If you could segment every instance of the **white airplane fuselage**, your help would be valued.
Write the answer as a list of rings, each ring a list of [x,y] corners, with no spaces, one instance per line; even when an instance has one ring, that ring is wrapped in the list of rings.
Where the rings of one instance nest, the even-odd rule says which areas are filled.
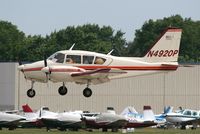
[[[82,63],[76,64],[68,64],[64,62],[62,63],[57,63],[51,60],[47,60],[47,65],[52,69],[51,72],[50,80],[54,82],[74,82],[74,78],[70,76],[72,72],[84,72],[89,70],[102,69],[102,68],[111,69],[111,68],[123,70],[125,73],[115,76],[111,76],[109,77],[110,79],[119,78],[131,77],[140,75],[144,75],[163,72],[167,71],[176,70],[178,66],[178,63],[173,62],[173,63],[160,62],[154,63],[145,62],[142,58],[124,57],[119,57],[91,52],[85,51],[80,51],[76,50],[70,51],[66,50],[64,51],[60,51],[57,53],[63,53],[65,56],[70,55],[79,55],[82,57],[86,55],[88,55],[96,57],[101,57],[106,59],[105,63],[101,65],[92,63],[93,64],[85,64],[81,62]],[[26,78],[35,81],[43,82],[47,82],[46,75],[42,70],[45,69],[44,62],[45,61],[39,61],[37,62],[23,65],[19,66],[19,69],[23,69],[24,74]],[[171,65],[165,65],[163,64],[173,64]]]

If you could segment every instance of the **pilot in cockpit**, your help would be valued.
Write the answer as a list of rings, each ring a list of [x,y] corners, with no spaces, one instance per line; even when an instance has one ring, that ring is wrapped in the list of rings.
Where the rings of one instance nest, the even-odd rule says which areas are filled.
[[[105,62],[102,58],[98,57],[95,59],[94,65],[95,64],[103,64]]]
[[[71,64],[75,63],[74,62],[71,58],[66,58],[66,63]]]

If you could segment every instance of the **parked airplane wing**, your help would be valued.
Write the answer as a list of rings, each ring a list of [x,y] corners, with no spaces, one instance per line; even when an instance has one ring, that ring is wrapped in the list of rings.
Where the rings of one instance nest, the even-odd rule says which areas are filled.
[[[112,76],[119,75],[127,72],[124,71],[119,69],[107,68],[100,68],[102,69],[98,69],[84,72],[80,72],[72,73],[71,75],[74,79],[77,82],[82,84],[86,84],[88,81],[88,80],[94,84],[98,84],[110,81],[109,77]]]
[[[186,121],[182,121],[181,124],[182,125],[200,125],[200,118],[194,118],[194,119]]]
[[[125,126],[128,122],[128,121],[124,119],[121,119],[107,124],[105,124],[109,127],[120,127],[118,128]]]
[[[14,126],[12,127],[17,126],[24,123],[22,122],[25,121],[25,118],[20,118],[22,119],[19,119],[11,121],[5,121],[0,123],[0,126],[5,126],[9,127]]]

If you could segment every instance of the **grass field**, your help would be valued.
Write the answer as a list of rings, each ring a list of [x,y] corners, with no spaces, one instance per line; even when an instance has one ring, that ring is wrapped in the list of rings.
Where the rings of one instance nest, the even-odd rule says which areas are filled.
[[[90,132],[82,130],[77,132],[69,131],[61,131],[63,132],[54,129],[49,132],[46,131],[46,129],[18,129],[11,131],[10,131],[6,129],[2,129],[4,130],[0,130],[0,134],[48,134],[46,133],[51,134],[59,134],[63,133],[72,134],[103,134],[101,133],[109,134],[113,134],[116,132],[99,132],[101,131]],[[189,130],[172,129],[165,130],[163,129],[158,129],[147,128],[143,129],[135,129],[135,131],[131,133],[138,134],[200,134],[200,128],[195,130],[187,129]],[[115,134],[118,134],[123,133],[120,131],[117,133]]]

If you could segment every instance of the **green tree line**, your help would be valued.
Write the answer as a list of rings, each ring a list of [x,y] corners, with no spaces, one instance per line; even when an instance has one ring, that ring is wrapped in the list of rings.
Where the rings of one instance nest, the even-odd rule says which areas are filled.
[[[183,30],[181,42],[179,61],[182,62],[196,62],[200,61],[200,21],[195,21],[190,18],[182,18],[179,14],[174,16],[168,17],[161,19],[155,21],[151,19],[145,22],[141,28],[136,30],[133,41],[126,42],[124,34],[121,30],[116,31],[110,26],[100,26],[96,24],[87,24],[79,26],[69,26],[64,29],[57,31],[53,31],[51,34],[44,37],[40,35],[33,35],[35,36],[27,35],[21,31],[16,26],[11,23],[6,21],[0,20],[0,61],[16,61],[20,60],[30,62],[39,60],[43,59],[44,55],[50,56],[50,55],[59,50],[64,50],[68,49],[75,43],[74,49],[79,50],[85,50],[98,52],[103,53],[107,53],[114,48],[113,55],[122,56],[137,56],[142,57],[151,46],[158,37],[163,30],[170,26],[175,27],[182,28]]]

